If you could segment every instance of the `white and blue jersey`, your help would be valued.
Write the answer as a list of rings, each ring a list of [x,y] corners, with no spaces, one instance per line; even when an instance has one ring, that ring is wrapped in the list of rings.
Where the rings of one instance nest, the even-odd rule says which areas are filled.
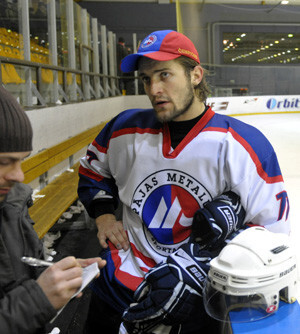
[[[277,158],[272,146],[262,133],[253,127],[233,118],[215,113],[209,108],[176,148],[172,148],[168,125],[160,123],[156,118],[153,110],[126,110],[109,122],[89,147],[86,156],[81,159],[79,191],[79,197],[88,209],[91,202],[99,198],[114,198],[123,202],[123,212],[122,221],[130,242],[129,251],[118,250],[110,243],[111,256],[105,269],[119,283],[134,291],[141,282],[146,272],[189,240],[194,213],[208,201],[225,192],[230,190],[239,195],[246,212],[245,222],[264,226],[271,231],[289,233],[289,204]]]

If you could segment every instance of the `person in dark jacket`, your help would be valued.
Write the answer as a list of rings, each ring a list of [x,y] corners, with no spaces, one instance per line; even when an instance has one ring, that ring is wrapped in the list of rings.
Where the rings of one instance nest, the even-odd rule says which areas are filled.
[[[21,261],[22,256],[34,257],[43,259],[43,249],[42,244],[33,228],[33,222],[28,213],[28,207],[32,204],[30,187],[22,183],[24,176],[20,163],[29,155],[32,149],[32,128],[28,117],[13,96],[0,86],[0,333],[9,334],[45,333],[43,327],[55,317],[58,311],[67,303],[82,284],[82,268],[96,261],[101,269],[106,263],[100,258],[80,259],[70,256],[63,259],[44,270],[44,268],[31,267]]]
[[[134,95],[134,80],[131,78],[134,76],[134,72],[126,73],[122,72],[121,67],[121,60],[129,54],[132,53],[130,49],[126,47],[125,40],[123,37],[119,37],[118,42],[116,47],[117,61],[118,66],[117,71],[117,75],[122,78],[119,81],[119,88],[123,95]]]

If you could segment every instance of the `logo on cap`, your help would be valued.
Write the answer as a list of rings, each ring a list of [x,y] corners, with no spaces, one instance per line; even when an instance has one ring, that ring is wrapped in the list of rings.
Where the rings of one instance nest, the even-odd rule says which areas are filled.
[[[198,57],[196,54],[189,50],[184,49],[180,48],[178,48],[178,53],[183,54],[185,56],[189,56],[187,57],[193,58],[197,61],[199,62]]]
[[[152,45],[156,42],[157,38],[156,35],[149,35],[145,40],[141,46],[142,48],[146,48]]]

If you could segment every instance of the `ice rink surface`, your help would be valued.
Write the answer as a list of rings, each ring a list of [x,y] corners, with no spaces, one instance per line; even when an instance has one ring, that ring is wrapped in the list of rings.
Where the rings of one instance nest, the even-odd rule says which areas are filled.
[[[279,162],[289,198],[290,206],[291,230],[292,228],[291,236],[298,258],[298,300],[300,303],[300,218],[300,113],[269,114],[234,117],[244,122],[252,125],[259,129],[269,140],[273,146],[277,155]]]

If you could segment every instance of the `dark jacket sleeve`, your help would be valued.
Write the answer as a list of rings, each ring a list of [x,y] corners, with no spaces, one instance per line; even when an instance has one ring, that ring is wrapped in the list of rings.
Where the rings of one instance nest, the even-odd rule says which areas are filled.
[[[5,202],[1,202],[0,209],[1,232],[0,235],[0,333],[18,334],[45,333],[44,327],[57,313],[44,293],[38,284],[36,280],[39,274],[34,267],[24,265],[19,259],[24,256],[42,257],[42,246],[32,226],[32,222],[28,214],[28,202],[31,192],[27,185],[16,184],[11,191]]]
[[[19,285],[7,293],[5,295],[0,301],[0,323],[1,333],[28,334],[33,333],[37,333],[56,315],[56,311],[51,304],[35,280],[26,280],[20,285]]]

